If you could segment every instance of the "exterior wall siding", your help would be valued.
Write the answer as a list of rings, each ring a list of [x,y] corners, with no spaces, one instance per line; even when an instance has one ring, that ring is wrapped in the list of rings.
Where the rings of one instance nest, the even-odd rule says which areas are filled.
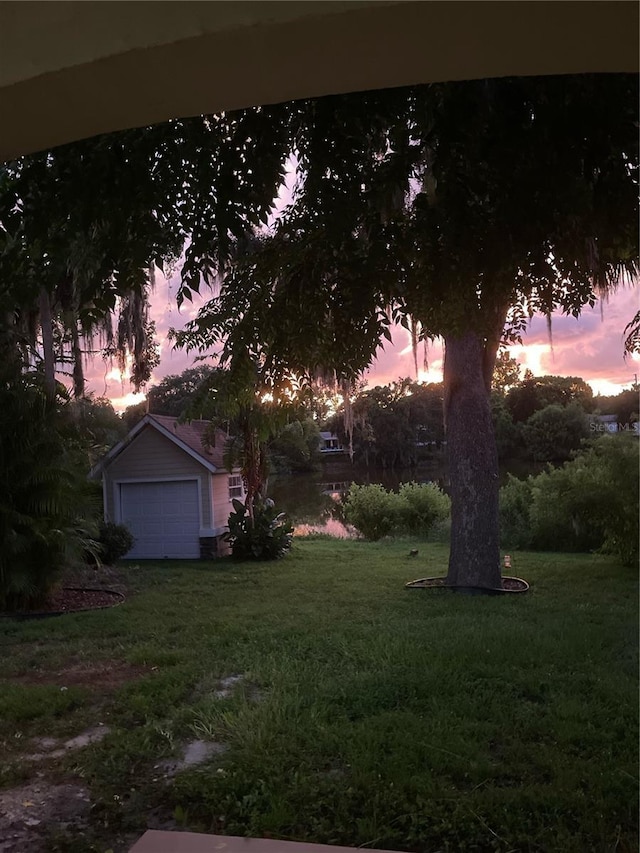
[[[201,486],[202,528],[212,527],[212,492],[210,480],[224,480],[226,485],[226,477],[210,475],[208,470],[152,427],[145,427],[109,466],[104,475],[106,479],[105,510],[106,517],[110,520],[116,520],[114,489],[114,482],[121,480],[156,480],[200,477]]]
[[[230,474],[225,469],[224,473],[213,475],[211,479],[212,481],[214,515],[213,524],[214,528],[227,527],[229,515],[233,509],[231,501],[229,497],[229,487],[228,482]]]

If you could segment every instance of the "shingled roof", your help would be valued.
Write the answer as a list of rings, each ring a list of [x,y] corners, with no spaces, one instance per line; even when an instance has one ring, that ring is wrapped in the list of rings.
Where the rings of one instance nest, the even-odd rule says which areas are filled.
[[[157,429],[160,433],[173,440],[186,452],[196,457],[213,473],[226,471],[223,458],[227,436],[222,430],[216,430],[211,445],[204,440],[210,427],[210,421],[204,420],[194,420],[188,423],[179,423],[176,417],[153,414],[148,414],[136,424],[124,440],[120,442],[107,453],[93,468],[90,473],[91,478],[97,477],[131,442],[144,429]]]
[[[225,433],[220,430],[215,430],[215,441],[212,446],[204,441],[207,431],[210,427],[210,421],[204,420],[194,420],[180,424],[175,417],[152,414],[147,416],[170,432],[204,459],[217,468],[224,469],[223,452],[227,437]]]

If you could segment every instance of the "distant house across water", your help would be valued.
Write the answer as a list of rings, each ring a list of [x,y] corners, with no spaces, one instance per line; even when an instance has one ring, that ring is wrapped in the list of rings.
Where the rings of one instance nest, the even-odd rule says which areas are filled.
[[[339,437],[331,432],[327,431],[321,431],[320,434],[321,439],[320,448],[320,453],[341,453],[345,451],[344,447],[341,444]]]

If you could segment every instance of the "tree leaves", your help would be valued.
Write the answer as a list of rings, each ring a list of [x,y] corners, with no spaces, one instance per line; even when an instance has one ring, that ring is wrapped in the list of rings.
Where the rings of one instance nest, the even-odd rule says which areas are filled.
[[[211,285],[219,269],[225,266],[231,247],[246,231],[265,222],[282,179],[288,130],[278,107],[210,117],[200,117],[103,136],[26,157],[2,167],[0,185],[0,309],[15,316],[14,337],[22,334],[41,288],[51,296],[56,322],[66,322],[59,309],[79,315],[87,342],[97,330],[107,338],[107,355],[115,355],[122,366],[130,354],[134,362],[132,377],[136,387],[148,378],[153,349],[148,346],[147,296],[153,279],[149,269],[171,267],[187,247],[178,304],[199,291],[201,280]],[[111,311],[119,310],[116,335],[112,335]]]
[[[65,307],[71,293],[86,336],[99,327],[121,299],[126,313],[149,288],[149,267],[172,266],[184,252],[178,301],[191,300],[203,282],[214,289],[212,300],[177,344],[202,350],[226,340],[222,358],[243,347],[277,373],[324,370],[352,378],[369,365],[382,339],[389,339],[389,307],[394,321],[412,317],[420,336],[455,334],[470,328],[495,337],[495,317],[511,306],[510,338],[518,338],[525,316],[558,308],[575,315],[624,273],[637,275],[637,77],[633,75],[582,75],[577,77],[518,78],[439,84],[335,96],[181,120],[79,142],[5,165],[0,174],[0,305],[33,326],[33,302],[42,286]],[[254,234],[267,224],[288,163],[296,164],[296,192],[269,235],[256,241]],[[145,350],[143,321],[112,345],[132,342],[135,359]]]
[[[177,339],[178,345],[205,350],[209,344],[226,341],[221,357],[224,363],[241,347],[261,356],[274,373],[328,371],[351,379],[368,366],[383,339],[390,340],[389,318],[415,328],[419,337],[461,333],[471,328],[498,343],[505,313],[510,320],[503,339],[517,341],[531,314],[561,309],[576,315],[605,288],[615,286],[621,273],[637,274],[637,78],[630,75],[584,75],[564,78],[517,78],[444,84],[328,97],[282,106],[294,145],[297,192],[269,234],[250,244],[239,240],[219,278],[215,297]]]

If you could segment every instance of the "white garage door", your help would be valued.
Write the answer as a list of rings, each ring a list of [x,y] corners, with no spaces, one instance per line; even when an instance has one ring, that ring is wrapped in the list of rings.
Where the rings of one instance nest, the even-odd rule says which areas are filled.
[[[120,485],[121,509],[121,520],[130,530],[135,539],[134,546],[126,556],[131,559],[199,558],[199,517],[198,484],[195,480],[146,483],[124,483]]]

